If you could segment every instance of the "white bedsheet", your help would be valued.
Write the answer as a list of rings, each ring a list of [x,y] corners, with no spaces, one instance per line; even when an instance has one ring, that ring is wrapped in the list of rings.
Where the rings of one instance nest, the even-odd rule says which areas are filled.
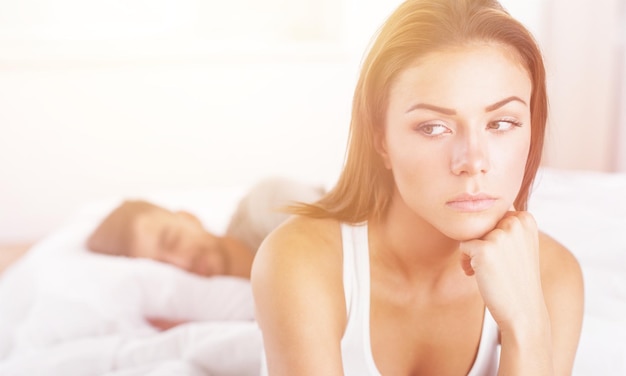
[[[96,222],[83,217],[84,221],[77,221],[61,229],[32,249],[3,275],[0,281],[0,375],[57,375],[61,376],[98,375],[122,376],[143,375],[259,375],[262,345],[261,335],[254,319],[253,301],[249,281],[231,277],[201,278],[168,265],[149,260],[98,255],[86,251],[82,243]],[[160,333],[147,323],[146,316],[191,321]]]
[[[113,207],[113,203],[90,207],[31,250],[0,278],[0,375],[77,375],[133,376],[138,375],[258,375],[261,364],[262,344],[260,332],[253,318],[253,305],[249,282],[234,278],[220,277],[208,279],[194,276],[170,266],[147,260],[135,260],[91,254],[85,251],[82,242],[104,213]],[[562,171],[541,169],[529,207],[541,229],[569,248],[581,263],[585,281],[585,315],[574,375],[626,376],[626,174],[610,174]],[[220,232],[225,228],[227,219],[242,191],[220,189],[215,192],[148,197],[162,205],[201,210],[200,216],[212,231]],[[161,333],[148,325],[144,318],[155,315],[194,321]]]

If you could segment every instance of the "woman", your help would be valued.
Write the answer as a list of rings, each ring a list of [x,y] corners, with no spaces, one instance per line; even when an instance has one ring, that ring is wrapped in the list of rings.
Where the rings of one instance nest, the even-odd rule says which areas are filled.
[[[271,234],[262,245],[253,264],[252,279],[258,319],[263,335],[270,375],[492,375],[565,375],[571,373],[582,322],[583,288],[580,267],[569,251],[548,236],[539,232],[531,214],[525,211],[530,188],[540,162],[547,112],[545,74],[541,55],[530,33],[492,0],[410,0],[402,4],[384,24],[365,59],[354,96],[350,141],[346,164],[336,187],[317,203],[298,207],[296,215]]]

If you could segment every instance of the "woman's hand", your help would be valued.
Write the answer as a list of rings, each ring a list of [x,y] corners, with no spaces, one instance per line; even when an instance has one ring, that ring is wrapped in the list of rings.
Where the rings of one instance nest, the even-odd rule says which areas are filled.
[[[462,255],[462,267],[467,275],[475,275],[479,290],[488,309],[502,330],[516,329],[525,330],[530,326],[541,326],[545,322],[536,322],[546,318],[546,307],[542,290],[539,257],[539,245],[537,224],[531,214],[527,212],[508,211],[494,229],[481,238],[460,243]]]

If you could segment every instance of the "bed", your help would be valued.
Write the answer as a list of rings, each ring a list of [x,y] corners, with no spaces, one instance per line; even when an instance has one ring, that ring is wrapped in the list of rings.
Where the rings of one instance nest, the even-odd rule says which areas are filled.
[[[114,376],[183,374],[188,375],[261,375],[263,352],[261,334],[254,320],[254,309],[249,281],[227,277],[202,278],[154,261],[105,256],[87,252],[83,245],[84,239],[107,212],[120,202],[121,198],[113,198],[87,205],[69,217],[68,221],[31,249],[0,276],[0,375],[101,375]],[[538,175],[529,207],[542,229],[569,248],[582,264],[585,281],[585,316],[574,375],[626,375],[626,174],[617,174],[565,171],[542,168]],[[141,197],[173,209],[186,209],[196,213],[208,229],[217,233],[223,232],[236,203],[245,191],[242,187],[223,187],[201,192],[163,192]],[[166,331],[158,331],[146,322],[145,316],[164,316],[191,321]]]

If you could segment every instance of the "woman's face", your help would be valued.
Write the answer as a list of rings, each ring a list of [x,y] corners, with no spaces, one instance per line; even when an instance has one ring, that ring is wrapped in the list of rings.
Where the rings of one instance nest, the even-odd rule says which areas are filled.
[[[396,186],[392,207],[406,208],[448,237],[459,240],[479,238],[492,229],[513,203],[521,186],[530,145],[531,126],[530,108],[531,82],[528,74],[510,49],[500,45],[483,43],[430,53],[400,73],[391,85],[384,134],[378,145],[386,167],[392,170]]]

